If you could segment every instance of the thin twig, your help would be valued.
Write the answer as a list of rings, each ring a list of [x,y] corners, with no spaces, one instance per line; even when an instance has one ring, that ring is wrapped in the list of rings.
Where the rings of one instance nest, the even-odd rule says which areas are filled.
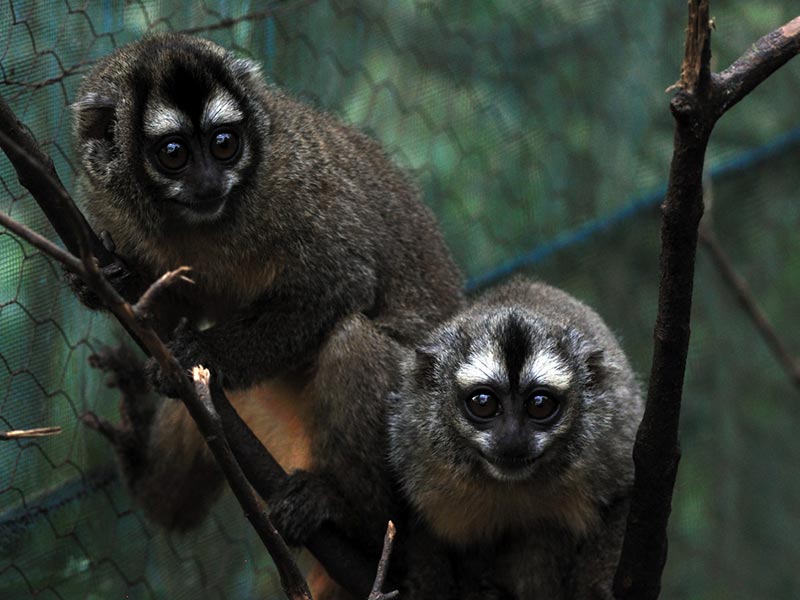
[[[699,232],[699,240],[708,251],[724,281],[734,294],[742,309],[747,313],[762,336],[775,358],[779,361],[794,385],[800,388],[800,359],[794,357],[775,331],[764,312],[759,305],[748,283],[735,269],[731,261],[721,246],[714,232],[705,225],[701,225]]]
[[[658,597],[667,553],[666,529],[680,454],[678,432],[681,398],[688,348],[695,259],[699,224],[703,211],[702,173],[707,144],[715,123],[728,109],[800,50],[800,28],[795,20],[763,38],[721,76],[710,74],[710,33],[708,0],[690,0],[685,59],[679,90],[671,100],[670,107],[676,122],[674,149],[666,198],[662,210],[659,301],[654,336],[654,350],[645,412],[634,446],[635,479],[623,548],[614,582],[614,595],[621,599],[651,600]]]
[[[191,272],[191,268],[187,266],[182,266],[177,269],[165,273],[149,287],[132,307],[135,315],[141,320],[149,323],[152,319],[152,308],[158,297],[170,287],[179,281],[194,284],[195,282],[185,275]]]
[[[45,427],[23,430],[15,430],[3,432],[0,432],[0,440],[8,440],[24,438],[41,437],[56,435],[62,433],[62,428],[59,426],[53,426],[49,427]]]
[[[397,590],[385,593],[381,591],[385,581],[396,531],[394,524],[391,520],[388,523],[383,545],[382,553],[379,562],[373,587],[367,600],[390,600],[400,596]]]

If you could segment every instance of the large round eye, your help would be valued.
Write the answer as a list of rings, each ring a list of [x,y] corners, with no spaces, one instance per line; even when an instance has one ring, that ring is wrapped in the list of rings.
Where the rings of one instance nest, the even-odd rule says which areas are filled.
[[[219,131],[213,135],[210,149],[213,156],[217,159],[223,161],[229,160],[235,156],[239,148],[239,138],[237,134],[231,131]]]
[[[159,162],[164,168],[172,171],[176,171],[184,167],[188,161],[189,153],[187,146],[181,140],[171,140],[164,143],[158,151],[157,157]]]
[[[500,403],[492,393],[487,390],[479,390],[471,394],[466,401],[466,407],[468,412],[473,416],[479,419],[489,419],[500,413]]]
[[[528,399],[526,408],[529,416],[535,421],[542,422],[547,422],[555,416],[559,408],[559,403],[548,390],[535,390]]]

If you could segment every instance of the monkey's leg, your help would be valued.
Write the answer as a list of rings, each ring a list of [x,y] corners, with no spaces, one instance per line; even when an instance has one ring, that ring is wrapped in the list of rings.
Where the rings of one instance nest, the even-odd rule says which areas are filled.
[[[372,548],[379,550],[392,506],[391,482],[388,474],[385,412],[388,394],[396,387],[401,348],[392,340],[383,334],[364,315],[354,314],[340,321],[322,346],[311,380],[304,391],[313,409],[308,416],[312,437],[310,472],[298,471],[291,473],[286,484],[272,496],[272,512],[292,543],[303,543],[324,521],[335,522],[341,530],[368,539]]]
[[[308,415],[311,433],[311,471],[296,471],[290,474],[287,481],[270,499],[271,518],[290,544],[303,545],[324,525],[332,525],[347,535],[377,563],[387,522],[391,518],[396,518],[387,461],[385,408],[387,396],[397,384],[398,364],[401,348],[381,332],[364,315],[354,314],[340,321],[322,346],[311,380],[303,391],[314,410]],[[322,584],[315,586],[315,597],[344,597],[338,589]]]
[[[614,596],[612,591],[613,581],[622,548],[630,502],[628,498],[620,498],[603,511],[601,524],[580,549],[573,570],[573,580],[574,590],[571,600],[613,600]]]
[[[121,394],[119,423],[113,424],[92,414],[84,415],[84,422],[104,435],[113,445],[125,482],[135,501],[150,519],[167,528],[185,530],[198,524],[206,514],[221,490],[222,476],[210,452],[182,403],[175,400],[157,397],[148,389],[142,365],[131,352],[123,347],[115,350],[106,348],[91,358],[93,365],[111,373],[110,385],[119,389]]]

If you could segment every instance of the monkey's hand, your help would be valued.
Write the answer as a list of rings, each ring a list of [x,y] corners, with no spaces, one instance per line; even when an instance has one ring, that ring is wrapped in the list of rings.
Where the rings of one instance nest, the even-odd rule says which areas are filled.
[[[349,512],[346,504],[329,482],[316,474],[304,471],[294,471],[287,480],[269,499],[268,506],[271,520],[289,546],[303,546],[323,523],[330,522],[340,527]]]
[[[136,302],[145,288],[141,274],[133,270],[119,256],[114,261],[100,269],[105,278],[124,299],[129,302]],[[83,304],[91,310],[105,309],[105,305],[95,292],[90,289],[80,276],[65,270],[64,275],[69,286]],[[109,232],[103,230],[100,234],[104,245],[109,252],[114,253],[116,248]]]
[[[131,272],[127,266],[119,261],[115,261],[100,269],[103,275],[117,292],[127,300],[133,288],[138,288],[139,278]],[[84,281],[79,275],[64,270],[64,276],[70,288],[76,295],[82,304],[91,310],[100,310],[106,308],[105,304],[100,298]]]
[[[167,346],[182,368],[188,373],[196,366],[200,365],[215,372],[218,377],[221,375],[204,349],[202,338],[202,332],[196,331],[186,318],[180,320]],[[147,377],[154,390],[163,396],[174,398],[179,396],[178,389],[170,379],[164,375],[160,366],[156,360],[152,358],[147,361],[145,368]]]

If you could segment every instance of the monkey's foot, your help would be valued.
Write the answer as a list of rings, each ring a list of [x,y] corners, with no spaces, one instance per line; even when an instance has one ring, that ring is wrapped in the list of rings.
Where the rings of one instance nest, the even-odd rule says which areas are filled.
[[[116,261],[101,268],[102,274],[122,297],[128,300],[136,299],[129,296],[140,286],[140,281],[137,275],[133,274],[127,266],[120,261]],[[91,290],[81,277],[64,269],[64,276],[70,288],[76,295],[82,304],[91,310],[99,310],[107,307],[95,292]]]
[[[148,438],[159,401],[150,393],[142,364],[130,350],[124,347],[113,348],[103,347],[99,352],[91,356],[89,361],[92,366],[108,373],[107,386],[119,389],[121,396],[119,405],[120,419],[118,423],[113,423],[91,412],[84,413],[81,418],[85,425],[99,432],[111,442],[129,483],[133,483],[138,478],[139,472],[144,466]]]
[[[288,477],[287,481],[270,498],[268,502],[271,520],[289,546],[303,546],[323,523],[330,522],[340,526],[347,513],[347,508],[338,493],[329,482],[313,473],[302,471],[296,471]]]

